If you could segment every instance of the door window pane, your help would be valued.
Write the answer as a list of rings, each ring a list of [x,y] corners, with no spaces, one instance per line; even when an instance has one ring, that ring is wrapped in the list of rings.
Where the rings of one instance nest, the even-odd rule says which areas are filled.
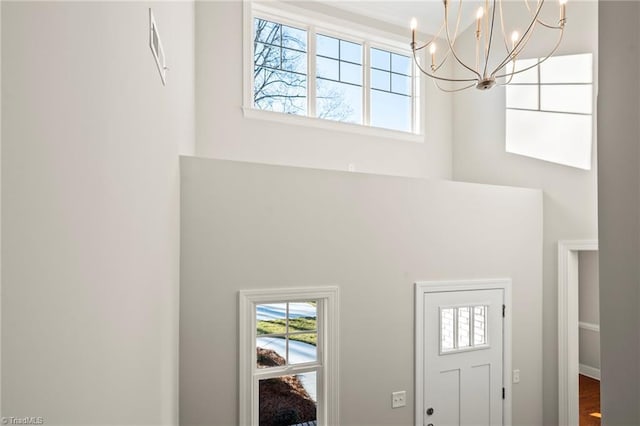
[[[470,307],[462,307],[458,309],[458,322],[457,326],[458,336],[458,348],[464,348],[470,346],[470,329],[471,325],[470,320]]]
[[[448,307],[440,307],[440,354],[453,353],[459,351],[464,351],[488,348],[487,330],[488,316],[488,305],[476,305],[474,306]]]
[[[441,309],[440,329],[441,351],[443,352],[455,349],[454,340],[454,319],[455,309],[451,308]]]
[[[475,306],[473,309],[473,316],[474,320],[473,327],[473,345],[482,345],[487,343],[486,334],[487,306]]]

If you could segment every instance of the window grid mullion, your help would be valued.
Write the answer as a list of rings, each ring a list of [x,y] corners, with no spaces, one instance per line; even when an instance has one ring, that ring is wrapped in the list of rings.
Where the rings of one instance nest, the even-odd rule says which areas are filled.
[[[371,76],[370,57],[370,43],[365,41],[363,44],[363,56],[362,60],[363,64],[362,70],[363,76],[363,92],[362,96],[363,108],[363,124],[370,127],[370,114],[371,110],[370,105],[370,87],[371,85],[370,80]]]
[[[316,64],[317,42],[316,28],[314,26],[310,26],[307,31],[307,50],[308,54],[307,61],[307,91],[308,113],[309,117],[317,117],[317,103],[316,99],[317,95],[317,68]]]
[[[537,73],[537,78],[538,86],[537,84],[538,94],[538,111],[541,111],[541,76],[540,65],[539,63],[536,67]]]
[[[389,68],[387,72],[389,77],[389,93],[393,93],[392,81],[391,64],[392,57],[391,52],[387,52],[389,57]]]
[[[454,308],[453,311],[454,316],[453,325],[454,331],[453,329],[454,339],[453,349],[458,349],[458,308]]]
[[[468,308],[470,309],[470,313],[469,318],[470,318],[469,333],[469,346],[474,348],[475,344],[475,307],[471,306]]]
[[[411,84],[411,88],[410,86],[412,100],[411,109],[411,131],[416,134],[418,123],[417,116],[418,110],[417,99],[421,98],[417,92],[418,88],[415,69],[416,67],[412,57],[411,60],[411,66],[410,71],[411,75],[410,78]]]
[[[285,337],[285,362],[288,367],[290,365],[289,358],[289,302],[286,302],[286,307],[285,332],[286,336]]]
[[[338,81],[342,82],[342,61],[341,50],[342,44],[340,39],[338,39],[338,59],[337,57],[338,63]]]
[[[255,369],[253,376],[259,381],[260,380],[274,378],[291,375],[302,374],[310,372],[316,372],[322,365],[318,362],[310,362],[308,363],[291,365],[280,367],[273,367],[261,369]]]

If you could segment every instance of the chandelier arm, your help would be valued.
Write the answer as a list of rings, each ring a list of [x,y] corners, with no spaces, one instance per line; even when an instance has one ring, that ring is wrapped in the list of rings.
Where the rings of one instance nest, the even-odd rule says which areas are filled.
[[[429,46],[433,43],[435,42],[442,32],[444,28],[444,21],[436,34],[431,38],[432,39],[421,46],[417,47],[413,47],[416,45],[412,43],[412,50],[417,51],[417,50],[421,50]]]
[[[454,33],[454,40],[457,39],[461,17],[462,4],[462,0],[459,0],[458,10],[456,20],[456,25]],[[433,69],[434,73],[438,71],[446,62],[449,57],[452,53],[452,49],[449,47],[446,52],[439,64]],[[448,22],[444,20],[438,33],[438,37],[442,31],[445,27],[445,22]]]
[[[489,36],[488,41],[488,45],[486,50],[484,70],[483,71],[483,76],[487,76],[487,70],[489,62],[489,59],[491,48],[492,43],[495,18],[496,10],[496,1],[498,0],[493,0],[492,14],[491,21]]]
[[[556,53],[563,39],[566,19],[565,14],[565,9],[561,7],[559,22],[557,26],[547,24],[540,17],[545,0],[537,0],[535,12],[528,0],[524,0],[531,19],[523,35],[519,38],[515,31],[511,38],[512,42],[510,48],[506,32],[503,0],[485,0],[485,10],[489,10],[490,1],[492,7],[491,16],[486,15],[484,22],[484,54],[480,54],[480,59],[484,55],[485,66],[481,68],[478,49],[476,53],[476,69],[472,68],[462,60],[455,48],[457,40],[462,10],[462,0],[459,1],[453,38],[450,26],[450,0],[444,0],[444,20],[437,34],[428,42],[418,47],[415,42],[415,26],[413,39],[411,46],[413,59],[417,70],[434,79],[434,85],[441,91],[449,93],[459,92],[475,86],[479,89],[488,89],[494,85],[503,86],[511,83],[514,75],[528,71],[540,65]],[[531,39],[538,24],[545,28],[560,31],[557,41],[551,50],[545,57],[537,59],[536,63],[523,69],[517,70],[516,61]],[[497,31],[496,26],[496,17],[500,20],[499,24],[506,52],[506,56],[490,74],[487,73],[494,40]],[[473,74],[475,78],[455,78],[441,77],[436,74],[444,65],[451,55],[455,62]],[[435,42],[445,30],[447,48],[439,64],[436,64],[435,53]],[[422,66],[416,53],[422,50],[431,45],[431,67],[426,69]],[[463,87],[453,88],[442,87],[441,82],[456,83],[465,83]],[[501,83],[497,83],[496,79],[505,79]]]
[[[512,56],[517,56],[523,50],[532,34],[537,20],[533,19],[526,31],[507,56],[494,70],[490,75],[495,78],[497,72],[503,68],[508,62]],[[536,18],[540,13],[545,0],[540,0],[538,9],[536,13]]]
[[[442,77],[436,75],[425,70],[418,62],[414,52],[413,56],[414,58],[414,62],[417,68],[424,74],[434,79],[442,81],[453,82],[474,82],[474,85],[477,80],[478,79],[472,78],[474,79],[454,79]]]
[[[462,6],[462,0],[459,0],[458,6],[458,10],[456,16],[456,24],[454,32],[454,41],[456,40],[458,35],[461,18]],[[446,61],[452,53],[451,47],[449,46],[442,60],[439,65],[435,67],[434,72],[436,72],[444,65]],[[444,20],[440,30],[441,32],[445,28],[445,24],[446,20]],[[446,10],[445,13],[446,15]],[[447,28],[448,30],[448,25]]]
[[[415,52],[426,48],[433,44],[441,34],[444,28],[444,20],[438,32],[433,37],[430,41],[418,47],[415,47],[415,43],[411,43],[411,47],[415,60]],[[433,71],[434,73],[438,71],[444,64],[448,58],[450,54],[450,50],[448,49],[439,65],[437,65]],[[426,71],[425,74],[430,75]]]
[[[510,50],[508,46],[506,33],[505,31],[504,20],[502,2],[501,0],[499,4],[500,6],[500,21],[503,38],[504,43],[507,54],[511,54]]]
[[[416,48],[412,48],[412,53],[414,57],[414,61],[416,61],[416,64],[421,71],[428,75],[431,75],[424,71],[421,67],[417,62],[415,55],[417,51],[424,49],[424,48],[429,46],[435,41],[433,40],[420,47]],[[444,64],[446,61],[450,53],[448,50],[443,59],[440,63],[440,64],[432,68],[433,73],[437,72]],[[470,81],[472,80],[467,80]]]
[[[555,26],[547,24],[544,22],[538,19],[536,19],[537,23],[549,29],[558,30],[562,29],[563,27],[564,26],[560,25]]]
[[[439,83],[435,80],[434,79],[434,83],[437,88],[441,91],[448,93],[453,93],[462,91],[472,87],[475,85],[474,83],[467,85],[461,88],[455,89],[448,89],[441,87]]]
[[[538,23],[550,29],[558,29],[561,27],[559,26],[554,26],[546,23],[539,18],[535,18]],[[524,2],[530,14],[532,13],[532,11],[529,5],[529,0],[524,0]]]
[[[496,79],[496,73],[505,68],[508,63],[515,60],[525,48],[533,33],[529,33],[526,38],[526,40],[523,36],[524,43],[520,46],[516,45],[512,51],[508,53],[498,67],[497,66],[491,75]],[[560,38],[552,50],[550,56],[558,48],[560,41],[562,37]],[[530,69],[541,62],[536,62],[538,63],[526,69]],[[515,73],[519,73],[525,70],[521,70]],[[500,76],[504,76],[509,73],[505,73]]]
[[[497,83],[498,86],[505,86],[511,83],[511,81],[512,81],[515,69],[515,62],[516,58],[515,56],[512,62],[511,60],[512,65],[513,63],[512,72],[507,75],[504,83]]]
[[[542,59],[535,64],[521,70],[515,71],[511,73],[507,73],[499,75],[494,75],[494,78],[500,78],[508,76],[512,76],[529,70],[541,64],[551,57],[555,53],[559,46],[561,42],[563,37],[564,31],[562,31],[554,48]],[[499,69],[495,71],[497,72],[499,70]]]
[[[470,71],[478,77],[478,81],[479,80],[483,79],[479,73],[468,66],[459,58],[454,49],[453,45],[451,41],[448,22],[448,9],[447,2],[445,2],[445,27],[448,45],[449,45],[449,49],[453,56],[457,61],[462,66]]]

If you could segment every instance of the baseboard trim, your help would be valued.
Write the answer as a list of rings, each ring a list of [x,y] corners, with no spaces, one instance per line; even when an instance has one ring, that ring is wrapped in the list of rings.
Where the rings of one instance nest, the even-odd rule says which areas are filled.
[[[579,373],[585,376],[595,379],[599,381],[601,376],[601,374],[600,369],[595,368],[587,365],[581,364],[579,364]]]

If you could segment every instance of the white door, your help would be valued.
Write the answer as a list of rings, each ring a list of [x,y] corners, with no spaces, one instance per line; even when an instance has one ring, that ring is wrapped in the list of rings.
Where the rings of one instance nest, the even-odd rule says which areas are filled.
[[[424,293],[424,314],[423,318],[424,344],[424,393],[423,426],[491,426],[504,424],[503,403],[503,313],[504,289],[486,289],[481,290],[434,292]]]

